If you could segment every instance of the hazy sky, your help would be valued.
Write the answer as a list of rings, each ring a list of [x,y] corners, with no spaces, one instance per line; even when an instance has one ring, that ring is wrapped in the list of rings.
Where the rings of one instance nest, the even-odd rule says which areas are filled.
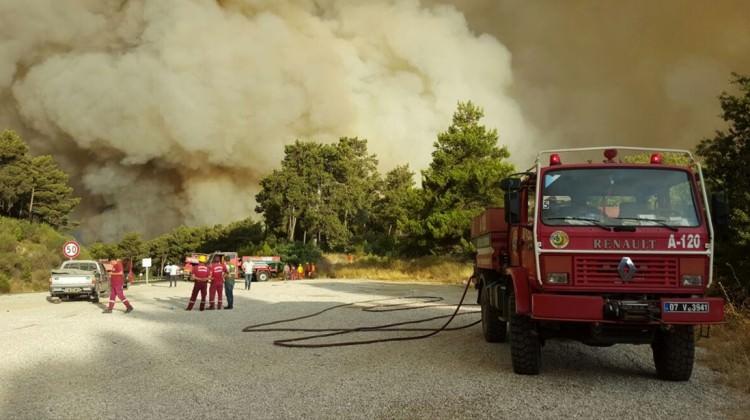
[[[540,147],[617,144],[689,147],[721,126],[716,96],[728,86],[731,71],[750,74],[750,3],[745,1],[584,1],[374,0],[368,1],[314,0],[7,0],[0,3],[0,126],[18,129],[37,153],[52,153],[69,173],[82,202],[79,212],[84,239],[115,239],[121,232],[135,230],[152,237],[179,224],[225,223],[252,215],[258,179],[278,165],[285,145],[297,139],[331,141],[341,136],[366,137],[383,170],[408,162],[415,171],[427,166],[436,133],[447,127],[458,100],[471,99],[486,109],[486,124],[499,130],[501,143],[508,146],[517,165],[525,168]]]

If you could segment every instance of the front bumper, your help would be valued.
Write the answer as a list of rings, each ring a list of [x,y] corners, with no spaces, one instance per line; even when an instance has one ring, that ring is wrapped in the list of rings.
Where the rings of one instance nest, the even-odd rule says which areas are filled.
[[[640,301],[636,300],[615,300],[597,296],[550,294],[533,294],[531,312],[532,318],[540,320],[582,322],[623,323],[674,324],[681,324],[698,325],[723,323],[724,318],[724,300],[720,298],[661,298],[657,300]],[[704,311],[684,312],[669,311],[669,307],[683,309],[699,308]]]

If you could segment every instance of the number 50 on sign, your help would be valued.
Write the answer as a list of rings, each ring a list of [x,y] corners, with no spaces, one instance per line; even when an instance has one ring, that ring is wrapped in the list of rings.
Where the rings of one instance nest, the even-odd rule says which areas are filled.
[[[78,243],[74,241],[67,241],[63,246],[63,252],[64,256],[70,259],[76,258],[80,253],[80,247]]]

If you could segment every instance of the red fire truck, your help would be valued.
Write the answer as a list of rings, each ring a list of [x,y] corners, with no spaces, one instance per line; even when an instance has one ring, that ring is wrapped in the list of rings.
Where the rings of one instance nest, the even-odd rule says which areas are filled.
[[[714,233],[702,172],[699,164],[688,151],[619,147],[557,150],[539,152],[534,168],[501,181],[505,196],[504,208],[488,209],[473,220],[472,238],[477,250],[475,272],[484,338],[489,342],[510,342],[513,370],[519,374],[539,374],[541,366],[541,349],[546,340],[554,338],[574,339],[593,346],[610,346],[618,343],[651,344],[658,378],[685,382],[691,376],[694,358],[694,327],[723,322],[724,304],[723,299],[705,296],[712,282],[713,241]],[[623,162],[617,158],[618,152],[645,152],[651,162],[640,164]],[[663,164],[663,153],[682,156],[688,164],[681,166]],[[605,160],[581,159],[584,155],[603,152]]]
[[[242,256],[242,262],[249,261],[253,261],[253,271],[255,281],[259,281],[264,282],[269,280],[269,278],[276,277],[282,271],[283,264],[280,256]]]

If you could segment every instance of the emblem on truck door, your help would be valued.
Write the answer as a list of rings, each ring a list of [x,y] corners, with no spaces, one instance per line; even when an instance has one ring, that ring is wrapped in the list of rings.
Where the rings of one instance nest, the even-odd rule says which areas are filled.
[[[630,281],[634,277],[637,272],[637,269],[630,257],[623,257],[620,262],[618,266],[618,271],[620,278],[624,281]]]

